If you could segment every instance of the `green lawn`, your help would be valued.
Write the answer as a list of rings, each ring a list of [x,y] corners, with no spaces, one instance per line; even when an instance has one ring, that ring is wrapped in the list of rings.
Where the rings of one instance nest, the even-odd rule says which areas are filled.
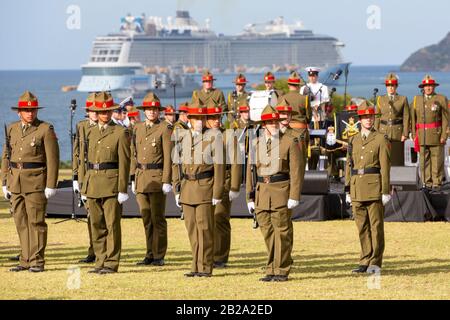
[[[383,272],[381,278],[371,278],[365,275],[356,276],[348,272],[358,263],[359,245],[354,221],[300,222],[294,223],[295,240],[293,253],[294,263],[289,282],[283,283],[263,283],[257,280],[262,276],[266,256],[264,243],[260,231],[251,229],[252,219],[232,219],[232,245],[229,266],[225,269],[215,270],[212,278],[185,278],[182,274],[189,271],[191,257],[188,238],[183,221],[176,219],[168,219],[169,245],[165,267],[139,267],[134,264],[144,257],[144,230],[140,219],[122,219],[123,248],[119,274],[102,276],[86,273],[93,265],[79,265],[76,261],[86,255],[87,243],[86,223],[70,221],[60,224],[53,224],[60,219],[48,219],[49,233],[46,255],[46,273],[32,274],[28,272],[12,273],[7,270],[15,263],[6,259],[18,253],[18,239],[13,221],[9,214],[3,212],[0,216],[0,299],[450,299],[450,224],[441,222],[427,223],[387,223],[385,228],[386,234],[386,248]]]

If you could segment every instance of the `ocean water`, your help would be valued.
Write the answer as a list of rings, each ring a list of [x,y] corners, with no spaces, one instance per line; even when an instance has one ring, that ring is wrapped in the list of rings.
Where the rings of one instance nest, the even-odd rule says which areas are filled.
[[[59,140],[61,156],[61,160],[70,160],[70,99],[76,99],[78,104],[74,118],[74,128],[76,122],[82,119],[84,115],[84,102],[87,94],[74,91],[70,92],[62,92],[61,87],[65,85],[77,85],[82,73],[78,70],[51,71],[0,71],[0,123],[2,127],[0,131],[0,146],[4,145],[4,133],[3,124],[18,120],[17,113],[11,110],[11,106],[16,106],[18,98],[23,91],[29,90],[38,96],[40,106],[46,107],[39,111],[38,118],[53,124]],[[384,94],[384,78],[387,73],[392,71],[398,73],[400,80],[399,94],[408,96],[409,100],[415,95],[420,93],[418,86],[425,73],[409,73],[399,72],[399,66],[351,66],[349,70],[347,92],[353,96],[371,97],[375,88],[379,88],[379,94]],[[436,92],[450,96],[450,73],[435,72],[431,73],[440,84]],[[215,85],[226,93],[232,90],[235,74],[215,74],[216,80]],[[246,74],[247,80],[252,84],[262,83],[263,74]],[[344,94],[344,78],[342,75],[340,80],[334,83],[329,83],[330,88],[335,86],[338,94]],[[191,97],[177,97],[177,102],[188,101]],[[162,99],[163,104],[173,103],[173,99]],[[288,73],[278,73],[277,77],[285,77]],[[200,84],[200,75],[195,77]],[[303,72],[303,77],[307,76]]]

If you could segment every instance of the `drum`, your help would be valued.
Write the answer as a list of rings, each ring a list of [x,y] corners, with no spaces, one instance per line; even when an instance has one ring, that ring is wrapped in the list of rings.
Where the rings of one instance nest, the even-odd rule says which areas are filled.
[[[270,105],[275,108],[277,104],[277,96],[274,90],[268,91],[254,91],[250,93],[249,105],[250,109],[250,120],[255,121],[261,121],[261,114],[264,108],[268,105]]]

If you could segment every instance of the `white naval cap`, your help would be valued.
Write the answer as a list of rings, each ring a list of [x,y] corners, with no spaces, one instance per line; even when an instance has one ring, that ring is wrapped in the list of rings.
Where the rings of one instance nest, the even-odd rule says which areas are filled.
[[[317,67],[311,67],[313,66],[305,68],[306,72],[308,72],[308,74],[313,73],[319,73],[321,70]]]

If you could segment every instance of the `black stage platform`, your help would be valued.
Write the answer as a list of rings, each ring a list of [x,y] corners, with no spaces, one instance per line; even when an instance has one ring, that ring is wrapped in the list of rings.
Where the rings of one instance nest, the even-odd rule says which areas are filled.
[[[450,191],[444,187],[442,191],[438,192],[430,192],[428,195],[421,191],[403,191],[393,192],[392,199],[385,207],[385,221],[398,222],[450,221]],[[328,194],[322,195],[302,195],[301,202],[299,206],[293,210],[293,221],[321,221],[337,219],[346,219],[351,218],[351,208],[347,208],[345,202],[345,196],[342,183],[331,183]],[[72,209],[72,194],[71,181],[67,180],[59,183],[57,195],[49,200],[47,211],[47,215],[51,217],[66,217],[71,215]],[[250,218],[245,201],[245,192],[242,188],[239,198],[232,203],[231,217]],[[123,217],[140,217],[138,206],[133,193],[129,190],[130,199],[124,204]],[[166,203],[166,217],[180,217],[180,212],[175,203],[174,196],[171,192],[168,197]],[[76,207],[76,215],[80,217],[86,217],[85,209]]]

